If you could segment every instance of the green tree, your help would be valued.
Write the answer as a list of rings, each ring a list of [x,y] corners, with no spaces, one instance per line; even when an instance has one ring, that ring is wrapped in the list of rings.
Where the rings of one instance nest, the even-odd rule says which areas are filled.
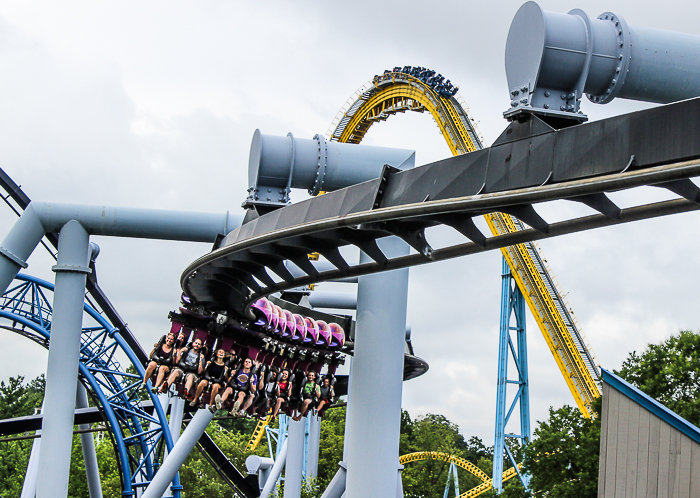
[[[530,486],[534,496],[555,496],[559,498],[585,498],[597,496],[597,489],[600,431],[600,420],[598,416],[591,419],[585,418],[578,409],[566,405],[557,410],[550,408],[548,421],[540,422],[534,433],[534,440],[524,449],[523,468],[531,477]],[[601,401],[599,398],[594,405],[595,414],[600,412]],[[511,496],[518,496],[519,491],[514,486]]]
[[[659,344],[650,344],[640,355],[633,351],[624,362],[618,374],[647,394],[695,425],[700,425],[700,335],[689,331],[681,331],[678,336],[673,336]]]
[[[0,380],[0,419],[4,419],[32,415],[35,413],[35,409],[41,408],[45,386],[45,381],[44,374],[42,374],[25,385],[23,376],[14,377],[10,377],[7,382]]]

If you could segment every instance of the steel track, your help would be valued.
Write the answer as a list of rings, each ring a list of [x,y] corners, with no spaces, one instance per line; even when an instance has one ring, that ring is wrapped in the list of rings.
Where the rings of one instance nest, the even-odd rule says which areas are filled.
[[[683,198],[619,210],[603,193],[656,184],[674,191],[679,182],[700,175],[700,159],[679,163],[545,186],[374,209],[330,218],[309,219],[301,224],[290,218],[286,226],[279,225],[289,207],[271,213],[277,223],[274,230],[257,234],[249,229],[249,237],[239,228],[234,235],[238,239],[198,259],[187,268],[181,278],[182,289],[200,304],[210,309],[242,311],[258,298],[291,288],[341,278],[365,275],[388,270],[414,266],[586,230],[700,209],[696,192],[690,192],[691,201]],[[538,216],[531,205],[554,200],[577,201],[599,199],[598,207],[603,213],[549,224]],[[510,212],[514,207],[523,212],[522,219],[536,227],[513,233],[487,237],[474,226],[470,218],[492,212]],[[300,262],[294,253],[315,251],[325,255],[336,266],[335,270],[320,272],[305,266],[305,276],[295,278],[280,265],[282,260]],[[423,228],[447,223],[461,231],[471,241],[434,250],[425,239]],[[419,252],[395,259],[386,259],[376,245],[376,240],[389,235],[402,235]],[[346,245],[357,245],[375,259],[371,263],[350,265],[336,250]],[[410,234],[386,226],[394,222],[415,223],[421,227]],[[349,241],[355,233],[360,234],[355,244]],[[322,198],[306,200],[309,206]],[[278,276],[274,280],[269,272]]]

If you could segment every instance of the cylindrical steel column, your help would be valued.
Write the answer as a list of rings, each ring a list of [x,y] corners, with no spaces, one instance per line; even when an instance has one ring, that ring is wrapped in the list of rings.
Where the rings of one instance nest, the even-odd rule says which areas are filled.
[[[288,439],[285,439],[278,453],[271,471],[261,492],[260,498],[269,498],[275,493],[277,481],[281,474],[282,470],[285,466],[287,455]]]
[[[88,488],[90,498],[102,498],[102,494],[100,476],[94,441],[93,434],[89,432],[85,432],[80,435],[82,450],[85,466]],[[76,408],[89,408],[87,395],[86,391],[82,384],[78,383],[76,397]],[[77,427],[81,430],[86,430],[90,429],[90,424],[81,424]]]
[[[90,249],[88,234],[77,221],[69,221],[60,231],[57,265],[52,268],[56,273],[53,307],[53,317],[47,369],[42,432],[42,446],[39,461],[40,472],[37,484],[37,498],[67,497],[78,370],[86,275],[90,270],[88,266]]]
[[[408,282],[408,268],[364,276],[359,278],[357,318],[350,398],[347,410],[347,469],[346,498],[384,498],[397,495],[397,472],[399,443]],[[402,240],[393,237],[380,240],[378,245],[387,256],[392,258],[409,254],[409,248]],[[361,264],[370,260],[364,253],[360,258]]]
[[[39,458],[41,446],[41,436],[34,439],[30,456],[23,484],[23,486],[20,498],[35,498],[36,494],[38,474],[39,470]],[[41,430],[37,430],[35,435],[40,436],[41,434]]]
[[[176,444],[180,436],[186,401],[182,398],[176,397],[171,397],[169,426],[174,446]]]
[[[0,294],[5,292],[5,291],[19,271],[23,268],[27,268],[27,260],[46,232],[30,203],[4,239],[0,248]]]
[[[322,495],[322,498],[341,498],[345,493],[347,472],[346,467],[344,462],[340,462],[338,470]]]
[[[300,498],[301,492],[304,452],[305,426],[305,420],[301,421],[297,421],[290,419],[287,435],[287,454],[285,470],[284,489],[284,498]]]
[[[306,452],[307,456],[306,471],[306,479],[317,477],[320,440],[321,418],[317,417],[319,416],[308,414],[309,426],[309,434]]]
[[[169,485],[192,450],[214,416],[208,409],[198,410],[167,457],[144,493],[142,498],[161,498],[167,489]]]

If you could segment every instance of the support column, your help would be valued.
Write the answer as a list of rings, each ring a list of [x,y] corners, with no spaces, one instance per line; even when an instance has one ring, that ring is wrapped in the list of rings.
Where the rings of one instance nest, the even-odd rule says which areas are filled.
[[[177,397],[171,397],[169,426],[173,443],[174,446],[179,439],[183,420],[185,405],[186,401],[184,399]]]
[[[306,470],[305,475],[306,479],[317,477],[320,439],[321,418],[315,415],[308,414],[308,442],[306,450]]]
[[[507,457],[515,468],[523,485],[527,490],[529,483],[529,476],[519,472],[516,462],[506,443],[506,437],[521,439],[521,445],[526,445],[530,440],[529,386],[526,335],[525,300],[512,275],[506,260],[503,257],[502,270],[502,291],[500,325],[498,367],[496,414],[493,470],[493,486],[499,495],[503,488],[503,460]],[[519,402],[520,434],[506,434],[506,427],[515,408]],[[508,366],[511,355],[517,371],[518,380],[508,380]],[[518,389],[511,402],[507,404],[507,388],[509,384],[517,385]],[[511,327],[511,318],[514,313],[516,325]],[[515,332],[517,343],[513,343],[511,332]]]
[[[94,441],[93,433],[85,432],[80,435],[82,451],[85,465],[88,488],[90,498],[102,498],[102,494],[100,477],[98,463]],[[83,385],[78,383],[77,387],[76,404],[76,409],[87,408],[89,405],[86,391]],[[84,430],[90,429],[90,424],[81,424],[77,428]]]
[[[408,283],[408,268],[359,277],[358,293],[357,320],[352,376],[350,387],[350,402],[347,407],[347,465],[346,498],[384,498],[397,495],[397,473],[400,427]],[[378,240],[380,247],[387,257],[395,257],[409,254],[408,246],[399,239],[392,237]],[[361,263],[370,261],[363,253],[360,259]]]
[[[78,370],[86,276],[89,271],[89,235],[77,221],[70,221],[60,230],[58,260],[53,269],[56,273],[53,307],[52,329],[47,369],[42,432],[42,447],[39,460],[40,473],[37,484],[37,498],[58,498],[67,497]]]
[[[285,470],[284,487],[284,498],[300,498],[301,492],[303,467],[304,453],[305,425],[305,420],[301,421],[289,420],[287,439],[287,454]]]
[[[285,440],[282,444],[279,450],[273,466],[267,479],[262,491],[261,490],[260,498],[269,498],[275,494],[277,482],[281,474],[282,470],[285,466],[287,455],[288,440]]]
[[[163,496],[171,482],[190,453],[214,416],[208,409],[197,410],[197,411],[185,430],[182,434],[170,453],[165,459],[161,467],[142,496],[142,498],[160,498]]]
[[[39,458],[41,446],[41,430],[37,430],[35,435],[40,436],[34,439],[25,477],[20,498],[35,498],[36,494],[38,474],[39,472]],[[43,406],[42,409],[40,413],[43,413]]]

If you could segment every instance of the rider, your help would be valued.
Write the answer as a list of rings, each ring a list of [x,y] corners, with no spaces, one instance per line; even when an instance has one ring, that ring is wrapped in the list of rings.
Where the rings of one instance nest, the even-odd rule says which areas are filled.
[[[158,371],[156,382],[152,388],[154,394],[163,381],[173,362],[175,337],[172,333],[169,333],[157,343],[154,345],[154,349],[151,353],[146,369],[143,382],[141,387],[145,387],[147,381],[157,369]]]
[[[324,411],[323,410],[329,406],[332,402],[332,400],[335,396],[334,390],[331,381],[331,375],[326,375],[323,379],[320,388],[320,393],[318,406],[317,411],[319,416],[323,416]]]
[[[308,370],[304,384],[302,385],[301,396],[303,402],[297,415],[292,418],[298,422],[306,414],[309,409],[314,407],[320,396],[320,390],[316,382],[317,373],[313,370]]]
[[[274,420],[282,407],[282,405],[287,403],[289,399],[289,394],[293,385],[290,380],[290,372],[288,369],[284,369],[279,375],[276,384],[276,399],[272,415],[272,420]]]
[[[227,368],[224,360],[226,351],[222,348],[218,348],[215,352],[215,358],[207,363],[202,375],[202,379],[198,384],[194,398],[190,403],[190,406],[195,406],[198,402],[202,393],[207,386],[211,383],[212,387],[210,402],[210,407],[214,405],[213,401],[222,387],[225,383],[224,379],[227,372]]]
[[[166,382],[160,388],[159,393],[165,393],[170,385],[184,377],[185,383],[184,394],[185,398],[192,399],[189,392],[193,385],[204,370],[204,355],[202,351],[202,340],[198,338],[194,340],[190,347],[185,346],[178,351],[176,359],[176,366]]]
[[[235,391],[235,396],[236,400],[231,411],[231,415],[240,415],[239,410],[243,404],[242,412],[249,407],[257,388],[257,376],[253,371],[253,361],[249,358],[245,358],[242,368],[232,372],[227,386],[221,399],[216,400],[217,406],[224,403]]]

